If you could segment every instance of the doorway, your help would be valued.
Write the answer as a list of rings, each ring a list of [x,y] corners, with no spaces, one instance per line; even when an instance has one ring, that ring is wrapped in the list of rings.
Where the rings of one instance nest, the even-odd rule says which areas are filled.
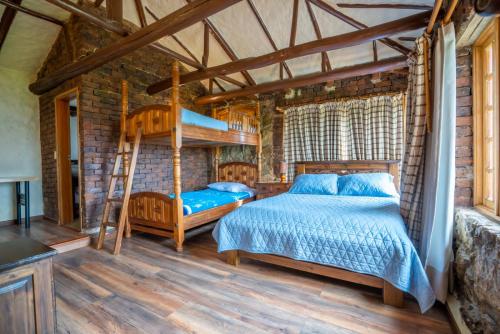
[[[79,126],[79,103],[78,90],[76,88],[59,95],[55,99],[56,146],[55,156],[57,163],[58,203],[58,208],[59,218],[58,223],[76,230],[81,231],[82,227],[81,216],[81,181],[80,164],[81,158],[80,149]]]

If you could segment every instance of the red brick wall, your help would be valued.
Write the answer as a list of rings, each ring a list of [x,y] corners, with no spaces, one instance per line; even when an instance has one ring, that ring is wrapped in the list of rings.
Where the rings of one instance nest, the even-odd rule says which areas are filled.
[[[473,122],[472,113],[472,54],[470,48],[465,48],[457,51],[457,107],[456,130],[456,173],[455,196],[455,204],[458,206],[472,206],[473,172],[473,147],[472,126]]]
[[[119,137],[119,123],[121,107],[121,80],[126,79],[129,83],[129,111],[148,104],[165,103],[168,99],[168,92],[149,97],[145,90],[146,86],[170,74],[171,59],[148,46],[100,67],[67,83],[45,94],[40,97],[40,116],[42,147],[42,165],[45,212],[46,216],[57,219],[57,196],[56,167],[53,155],[55,148],[54,97],[62,91],[78,86],[80,90],[80,109],[79,130],[82,159],[80,163],[82,175],[82,193],[83,227],[86,229],[98,226],[100,222]],[[166,146],[142,144],[140,152],[132,191],[148,190],[168,193],[172,191],[171,148]],[[69,26],[73,47],[78,57],[111,43],[120,37],[75,18]],[[182,158],[183,190],[187,191],[206,186],[209,176],[209,150],[182,148]],[[65,37],[60,35],[39,75],[49,73],[70,60],[70,53],[60,51],[68,48]],[[205,90],[201,84],[197,83],[183,86],[181,90],[183,104],[193,110],[197,109],[189,103],[195,97],[205,94]]]

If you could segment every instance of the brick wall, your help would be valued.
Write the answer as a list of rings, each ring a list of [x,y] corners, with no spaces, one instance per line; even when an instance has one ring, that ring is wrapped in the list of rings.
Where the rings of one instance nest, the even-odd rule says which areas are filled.
[[[472,53],[470,48],[464,48],[457,51],[457,107],[456,130],[456,173],[455,196],[455,204],[458,206],[472,206],[473,172],[473,146],[472,127],[473,123],[472,110]]]
[[[54,96],[70,88],[78,87],[80,91],[79,128],[81,156],[83,228],[86,229],[98,226],[101,220],[105,197],[119,139],[119,123],[121,107],[121,80],[126,79],[129,83],[129,111],[148,104],[165,103],[168,99],[168,92],[152,96],[147,95],[145,88],[150,84],[170,74],[171,60],[162,53],[149,47],[144,47],[128,55],[106,64],[93,71],[78,77],[40,96],[40,116],[42,147],[42,165],[45,212],[46,216],[57,219],[57,196],[56,165],[53,156],[55,149]],[[78,58],[121,38],[115,35],[74,17],[68,27],[71,44],[69,48],[64,34],[60,35],[39,74],[42,76],[70,61],[71,53],[63,50],[72,50]],[[147,190],[167,193],[172,191],[171,149],[167,146],[143,144],[140,151],[133,188],[133,192]],[[209,151],[205,149],[182,148],[182,189],[186,191],[203,187],[207,184],[209,176]],[[194,97],[205,94],[205,90],[201,84],[196,83],[182,86],[181,92],[183,104],[193,110],[204,112],[190,103]]]

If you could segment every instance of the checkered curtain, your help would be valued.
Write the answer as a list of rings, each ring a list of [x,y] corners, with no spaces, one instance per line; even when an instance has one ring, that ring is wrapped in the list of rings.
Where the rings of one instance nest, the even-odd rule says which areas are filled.
[[[402,94],[390,96],[380,96],[363,99],[340,100],[321,104],[315,104],[289,108],[285,110],[284,121],[284,150],[285,158],[289,165],[289,177],[292,181],[295,169],[294,162],[300,161],[355,160],[397,160],[401,159],[402,137],[402,102],[403,98]]]
[[[400,202],[401,212],[408,229],[408,233],[416,248],[420,244],[421,228],[422,222],[423,188],[425,161],[426,112],[425,107],[424,74],[424,36],[417,40],[416,57],[410,61],[409,68],[409,81],[407,97],[407,112],[406,117],[407,133],[404,158],[401,170],[401,198]]]

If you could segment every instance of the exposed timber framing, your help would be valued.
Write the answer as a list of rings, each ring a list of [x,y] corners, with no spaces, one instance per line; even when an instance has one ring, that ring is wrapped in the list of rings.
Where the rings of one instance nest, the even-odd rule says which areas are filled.
[[[426,31],[427,34],[431,34],[432,32],[438,16],[441,10],[443,0],[436,0],[435,3],[430,19],[427,26]]]
[[[400,4],[392,3],[364,4],[360,3],[338,3],[337,6],[341,8],[369,9],[393,9],[416,10],[430,10],[434,7],[426,5],[410,4],[398,3]]]
[[[0,22],[0,51],[9,31],[13,21],[17,13],[16,9],[10,7],[6,7],[2,15]],[[13,0],[13,3],[20,5],[20,4],[22,0]]]
[[[378,40],[392,35],[425,27],[429,16],[429,12],[422,13],[368,28],[301,44],[290,48],[287,48],[264,55],[255,57],[247,58],[198,71],[188,73],[181,76],[181,83],[184,83],[212,78],[222,74],[228,74],[251,69],[259,68],[281,62],[288,59],[300,57],[317,53],[349,47]],[[172,83],[170,78],[169,78],[150,85],[147,90],[149,94],[154,94],[171,87]]]
[[[236,54],[223,37],[219,31],[207,17],[206,19],[202,20],[205,25],[208,25],[212,34],[226,54],[233,62],[239,59]],[[249,85],[255,85],[256,83],[247,71],[242,71],[241,73]],[[187,4],[193,2],[193,0],[186,0]]]
[[[246,0],[259,23],[261,27],[266,35],[270,44],[275,51],[278,51],[278,48],[276,44],[262,18],[254,4],[252,0]],[[283,68],[287,73],[288,77],[291,78],[293,77],[292,73],[289,67],[286,63],[287,62],[281,62],[280,65],[280,78],[283,79]]]
[[[61,21],[55,18],[51,17],[39,12],[33,10],[22,6],[18,4],[11,0],[0,0],[0,4],[26,14],[43,20],[60,26],[64,26],[64,22]]]
[[[123,56],[155,41],[165,36],[174,34],[183,29],[240,1],[242,0],[197,0],[175,11],[158,21],[141,29],[106,47],[99,49],[94,53],[77,62],[64,66],[45,77],[38,80],[30,85],[30,90],[36,94],[41,94],[51,89],[56,87],[65,81],[92,70],[108,62]]]
[[[101,5],[104,1],[105,0],[96,0],[94,4],[95,7],[100,7]]]
[[[318,22],[317,21],[312,7],[310,1],[306,0],[306,4],[310,19],[313,25],[317,40],[318,39],[322,39],[322,37]],[[321,69],[323,72],[330,71],[332,68],[329,59],[329,57],[326,51],[325,51],[321,53],[322,57]]]
[[[133,0],[135,1],[135,5],[138,17],[139,17],[140,24],[142,28],[146,26],[147,26],[147,21],[145,16],[144,7],[142,1],[143,0]]]
[[[175,35],[171,35],[172,39],[189,55],[194,63],[194,67],[198,69],[204,69],[207,67],[201,63],[185,44]],[[241,88],[246,86],[246,85],[232,78],[222,75],[219,78]],[[150,14],[152,18],[156,21],[160,20],[152,10],[145,6],[145,10]],[[222,90],[220,91],[225,91],[217,80],[214,80],[215,84]]]
[[[384,72],[407,67],[407,57],[400,57],[385,59],[380,61],[356,65],[333,70],[328,72],[315,73],[289,79],[265,83],[254,86],[250,86],[240,90],[232,91],[201,97],[195,100],[195,103],[200,105],[218,102],[238,97],[279,90],[284,89],[300,87],[315,84],[365,75],[381,72]]]
[[[298,14],[299,0],[294,0],[293,6],[293,10],[291,26],[290,39],[289,45],[290,47],[295,46],[296,37],[297,29]]]
[[[204,25],[204,43],[203,48],[202,65],[206,67],[208,66],[209,52],[210,31],[210,30],[208,26],[209,25]]]
[[[337,10],[332,6],[323,0],[307,0],[315,5],[346,23],[358,29],[364,29],[368,28],[368,26]],[[408,55],[411,51],[411,50],[407,48],[393,40],[388,38],[383,38],[385,39],[381,39],[381,43],[383,43],[389,47],[399,52],[404,55]]]
[[[68,0],[45,0],[48,2],[71,13],[72,14],[81,17],[94,24],[105,29],[116,33],[122,36],[127,36],[129,33],[129,31],[123,27],[115,23],[105,19],[97,16],[89,12],[80,6]]]
[[[106,0],[106,8],[107,18],[113,21],[120,23],[122,23],[123,19],[123,0]]]

